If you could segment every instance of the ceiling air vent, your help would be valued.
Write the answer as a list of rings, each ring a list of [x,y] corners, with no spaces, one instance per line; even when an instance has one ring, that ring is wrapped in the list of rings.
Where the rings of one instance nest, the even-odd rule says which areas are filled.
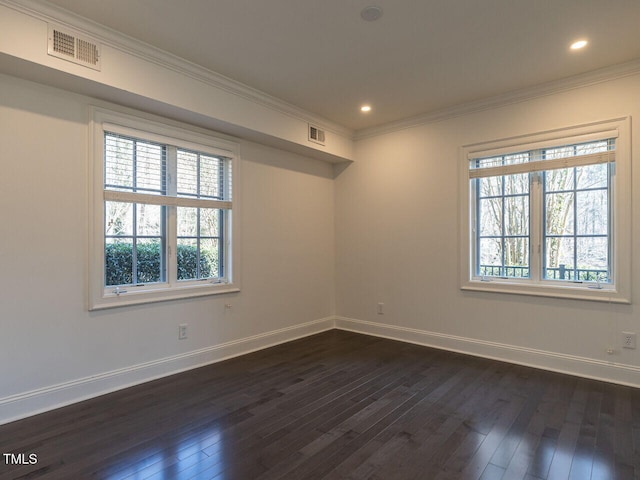
[[[308,136],[309,141],[320,144],[321,145],[325,145],[325,131],[320,129],[317,127],[310,125],[309,126],[309,138]]]
[[[100,44],[94,40],[84,37],[79,36],[73,32],[49,24],[48,45],[48,54],[52,56],[70,61],[96,70],[100,70]]]

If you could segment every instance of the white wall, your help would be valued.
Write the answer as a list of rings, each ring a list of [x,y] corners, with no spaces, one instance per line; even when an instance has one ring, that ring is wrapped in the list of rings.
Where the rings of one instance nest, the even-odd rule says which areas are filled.
[[[464,145],[629,115],[640,119],[640,77],[636,75],[527,101],[376,136],[358,141],[356,148],[356,160],[336,178],[336,262],[338,326],[381,335],[584,375],[640,385],[640,350],[621,349],[619,333],[624,330],[640,332],[640,315],[637,305],[610,305],[601,303],[487,293],[464,292],[459,289],[458,186],[459,148]],[[640,189],[640,129],[636,120],[632,126],[633,154],[633,191]],[[633,301],[640,300],[640,257],[633,255]],[[633,195],[633,239],[640,239],[640,222],[636,221],[640,207],[640,197]],[[385,303],[385,315],[376,314],[377,302]],[[616,349],[612,356],[605,353],[610,344]]]
[[[458,174],[459,146],[628,115],[640,119],[640,76],[629,77],[360,140],[357,144],[357,163],[337,166],[245,141],[241,142],[242,289],[241,293],[91,312],[87,312],[87,169],[88,105],[98,101],[0,74],[0,316],[0,423],[158,376],[336,326],[375,334],[640,386],[640,350],[621,350],[618,335],[621,330],[640,331],[640,315],[636,306],[460,291],[458,281]],[[640,257],[633,255],[633,301],[640,299]],[[638,122],[632,124],[634,168],[640,159]],[[640,239],[640,223],[636,221],[640,199],[633,195],[633,239]],[[177,324],[189,323],[190,339],[177,341]],[[633,168],[633,191],[640,187],[640,169]],[[385,315],[376,315],[377,302],[385,303]],[[616,353],[607,356],[606,349],[613,344]]]
[[[240,143],[241,160],[242,289],[240,293],[93,312],[87,312],[88,182],[87,174],[88,104],[97,103],[87,98],[0,74],[0,301],[0,423],[38,411],[171,372],[331,327],[334,310],[334,196],[331,164],[248,142]],[[189,340],[177,341],[177,324],[189,324]]]

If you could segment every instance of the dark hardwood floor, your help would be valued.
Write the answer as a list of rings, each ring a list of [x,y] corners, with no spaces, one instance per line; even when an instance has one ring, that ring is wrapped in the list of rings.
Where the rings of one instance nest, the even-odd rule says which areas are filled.
[[[381,479],[479,479],[483,480],[550,479],[640,479],[640,390],[346,332],[334,330],[241,357],[141,385],[0,427],[0,453],[37,454],[37,464],[10,466],[0,459],[0,479],[188,479]]]

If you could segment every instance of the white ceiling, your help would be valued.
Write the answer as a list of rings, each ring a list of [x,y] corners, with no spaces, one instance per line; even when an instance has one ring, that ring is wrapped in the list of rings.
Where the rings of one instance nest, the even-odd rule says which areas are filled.
[[[640,58],[640,0],[216,0],[50,0],[56,5],[269,94],[351,129],[358,130],[529,87]],[[385,13],[377,22],[365,22],[359,14],[367,5],[379,5]],[[568,44],[582,36],[591,42],[583,51],[571,52]],[[368,114],[359,113],[359,105],[370,102],[374,109]]]

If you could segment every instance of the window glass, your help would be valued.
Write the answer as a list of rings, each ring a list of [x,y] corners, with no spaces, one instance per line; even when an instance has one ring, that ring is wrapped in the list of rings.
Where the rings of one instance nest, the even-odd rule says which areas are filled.
[[[592,163],[594,154],[608,151],[614,147],[613,139],[505,155],[474,159],[470,163],[470,171],[475,171],[471,181],[474,198],[475,222],[472,248],[475,261],[474,275],[484,277],[529,279],[533,277],[544,280],[580,282],[612,282],[610,250],[611,246],[610,217],[612,163]],[[564,168],[556,162],[548,171],[544,168],[548,161],[577,158],[575,165]],[[532,266],[532,250],[538,242],[540,251],[539,260]],[[542,232],[539,240],[532,237],[532,231]],[[508,173],[523,168],[528,171],[521,173]],[[533,184],[538,182],[542,187],[531,190]],[[580,165],[581,158],[586,164]]]

